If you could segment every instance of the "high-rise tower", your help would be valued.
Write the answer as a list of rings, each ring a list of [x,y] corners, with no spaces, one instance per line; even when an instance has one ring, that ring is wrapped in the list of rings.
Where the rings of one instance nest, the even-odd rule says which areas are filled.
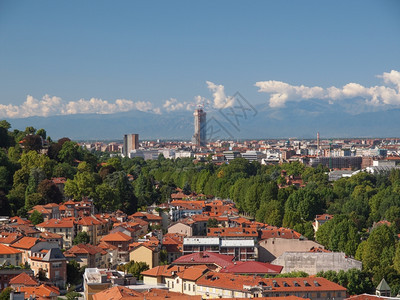
[[[128,157],[130,152],[135,149],[138,149],[139,147],[139,143],[138,138],[139,140],[139,134],[126,134],[124,135],[123,144],[123,148],[122,153],[124,157]]]
[[[206,112],[202,111],[204,110],[200,108],[195,110],[194,115],[194,133],[192,141],[196,146],[205,146],[206,144]]]

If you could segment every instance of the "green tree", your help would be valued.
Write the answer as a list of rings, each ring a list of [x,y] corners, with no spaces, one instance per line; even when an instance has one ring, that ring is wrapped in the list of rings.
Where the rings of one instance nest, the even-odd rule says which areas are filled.
[[[396,237],[395,233],[393,229],[385,225],[381,225],[373,230],[370,235],[363,249],[362,257],[363,267],[368,271],[376,272],[378,268],[382,267],[383,268],[392,265],[395,252],[395,247]]]
[[[45,204],[50,203],[54,203],[58,204],[62,202],[63,198],[63,196],[56,184],[52,181],[47,179],[44,179],[39,183],[37,188],[37,192],[41,194],[44,200]]]
[[[61,162],[65,162],[71,164],[72,164],[77,160],[81,160],[82,158],[82,151],[78,144],[74,142],[70,141],[65,141],[62,145],[62,146],[58,153],[58,158]]]
[[[24,138],[23,143],[24,148],[24,152],[35,151],[37,152],[42,149],[43,145],[43,142],[41,136],[37,135],[29,134]]]
[[[76,199],[80,199],[85,196],[92,198],[96,198],[96,186],[100,183],[100,179],[97,173],[82,172],[75,175],[73,180],[68,179],[65,184],[64,191],[65,195],[74,197]]]
[[[44,219],[41,213],[36,210],[34,210],[30,216],[29,219],[32,223],[34,225],[36,225],[41,223],[45,220]]]
[[[96,189],[96,196],[94,200],[94,204],[98,210],[102,211],[103,212],[109,212],[118,210],[121,206],[120,198],[118,196],[118,191],[107,184],[103,182],[103,184],[97,186]]]
[[[72,260],[67,263],[67,283],[76,285],[77,284],[81,283],[84,270],[84,268],[80,268],[79,264],[74,260]]]
[[[0,300],[8,300],[10,299],[10,295],[13,290],[11,287],[6,287],[8,288],[3,289],[0,294]]]
[[[83,231],[81,232],[79,232],[74,239],[73,242],[74,245],[83,244],[88,244],[90,242],[90,238],[87,232]]]
[[[25,207],[27,211],[28,211],[37,205],[43,205],[44,203],[42,195],[38,193],[32,193],[25,196]]]
[[[77,300],[83,296],[79,293],[75,291],[71,291],[69,292],[65,295],[67,300]]]
[[[207,222],[207,228],[218,228],[218,220],[214,218],[209,218]]]
[[[117,269],[131,274],[139,280],[141,280],[143,279],[143,275],[140,273],[149,269],[149,266],[144,262],[138,261],[140,262],[131,261],[127,263],[128,264],[118,266]]]

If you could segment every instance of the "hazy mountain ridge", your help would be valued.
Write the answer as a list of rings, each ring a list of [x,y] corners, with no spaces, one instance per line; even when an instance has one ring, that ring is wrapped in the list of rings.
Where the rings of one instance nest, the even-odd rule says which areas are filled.
[[[348,103],[344,105],[330,104],[326,101],[313,100],[298,102],[291,102],[282,108],[272,108],[265,104],[255,105],[256,115],[249,113],[246,118],[238,117],[239,124],[234,120],[234,125],[226,120],[219,111],[208,112],[207,119],[216,121],[226,130],[221,130],[221,137],[238,139],[249,138],[269,138],[288,137],[313,138],[319,130],[321,137],[394,137],[400,135],[400,109],[393,109],[372,111],[368,108],[361,107],[357,110],[353,109],[354,103]],[[127,133],[139,133],[141,139],[190,139],[193,133],[193,112],[186,111],[157,114],[133,110],[134,111],[112,114],[84,114],[42,117],[35,117],[8,120],[15,129],[23,129],[28,126],[46,129],[49,136],[56,139],[66,136],[76,140],[87,140],[120,139]]]

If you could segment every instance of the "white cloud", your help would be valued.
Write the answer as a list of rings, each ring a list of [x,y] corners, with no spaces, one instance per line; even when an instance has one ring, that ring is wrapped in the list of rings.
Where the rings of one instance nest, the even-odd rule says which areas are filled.
[[[366,104],[373,105],[391,105],[400,106],[400,72],[393,70],[389,73],[384,73],[378,77],[383,79],[385,85],[369,87],[365,87],[357,83],[349,83],[340,88],[333,86],[325,89],[317,86],[311,87],[307,87],[303,85],[299,86],[295,86],[281,81],[272,81],[274,80],[256,82],[255,86],[259,87],[259,92],[264,92],[270,94],[269,103],[270,107],[283,107],[289,101],[301,101],[301,100],[314,98],[319,99],[327,99],[331,104],[334,101],[355,98],[360,98],[364,99]],[[391,84],[394,88],[387,86]]]
[[[222,85],[216,85],[215,83],[208,81],[206,81],[209,91],[210,89],[213,93],[213,104],[214,108],[224,108],[233,106],[234,102],[234,98],[232,97],[228,97],[225,95],[224,86]]]
[[[134,110],[149,112],[160,113],[160,109],[154,108],[152,102],[141,101],[135,102],[131,100],[122,99],[118,99],[113,102],[96,98],[92,98],[89,100],[81,99],[77,101],[64,102],[60,97],[45,95],[40,100],[36,99],[32,96],[28,95],[25,102],[20,105],[4,105],[0,104],[0,117],[5,118],[22,118],[36,116],[40,116],[45,117],[53,115],[63,115],[91,113],[102,114],[109,114]]]

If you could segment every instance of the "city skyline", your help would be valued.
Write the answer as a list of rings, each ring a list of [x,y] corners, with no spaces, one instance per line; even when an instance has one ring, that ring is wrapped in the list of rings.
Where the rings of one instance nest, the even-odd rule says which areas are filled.
[[[2,82],[0,92],[0,118],[5,119],[83,114],[111,114],[136,110],[156,115],[181,112],[192,112],[198,103],[204,103],[210,111],[234,105],[233,96],[238,91],[254,105],[265,105],[272,109],[290,108],[290,104],[314,99],[327,105],[325,110],[331,111],[337,108],[355,113],[369,111],[383,111],[400,108],[400,65],[399,60],[400,42],[397,38],[400,22],[397,17],[400,5],[397,1],[338,1],[334,3],[306,2],[283,3],[279,1],[255,2],[248,4],[237,2],[201,3],[189,4],[178,1],[171,4],[159,3],[155,5],[126,1],[116,3],[71,1],[54,4],[50,1],[42,1],[41,5],[27,1],[3,1],[0,25],[0,42],[5,46],[0,49],[0,78]]]

